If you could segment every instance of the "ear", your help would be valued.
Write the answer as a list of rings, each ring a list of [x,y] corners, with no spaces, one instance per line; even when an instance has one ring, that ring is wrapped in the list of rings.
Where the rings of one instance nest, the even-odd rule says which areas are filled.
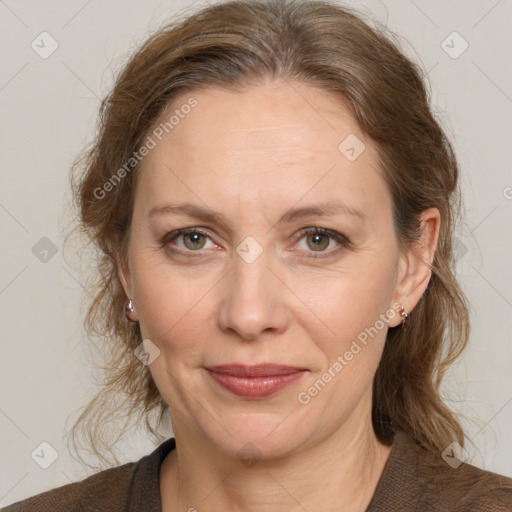
[[[117,271],[118,277],[127,299],[131,299],[133,304],[134,300],[133,298],[132,283],[131,272],[129,268],[129,264],[118,260],[117,263]],[[125,313],[128,318],[133,322],[138,322],[138,316],[134,304],[134,311],[126,311]]]
[[[400,257],[397,285],[394,298],[394,304],[398,303],[403,305],[406,313],[410,313],[418,303],[428,286],[432,273],[431,268],[434,258],[439,236],[441,220],[440,211],[436,208],[430,208],[423,211],[420,217],[420,227],[421,233],[417,241],[412,244]],[[394,327],[400,324],[402,319],[398,313],[389,323],[390,327]]]

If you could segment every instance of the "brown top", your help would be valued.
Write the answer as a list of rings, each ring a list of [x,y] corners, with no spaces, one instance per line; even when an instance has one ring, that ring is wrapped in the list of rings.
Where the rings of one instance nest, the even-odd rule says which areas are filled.
[[[367,512],[512,512],[512,479],[482,470],[464,463],[453,469],[441,456],[424,450],[407,433],[397,430],[388,460]],[[3,508],[2,512],[103,512],[162,512],[159,485],[160,466],[167,454],[176,447],[174,438],[169,438],[152,452],[138,461],[102,471],[79,482],[66,485],[43,493]]]

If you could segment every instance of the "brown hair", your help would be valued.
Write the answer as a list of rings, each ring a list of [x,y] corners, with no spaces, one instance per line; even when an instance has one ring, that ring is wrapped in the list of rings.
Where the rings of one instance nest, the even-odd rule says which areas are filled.
[[[452,245],[453,226],[459,205],[458,168],[452,147],[432,113],[422,71],[402,53],[388,30],[374,28],[352,9],[325,1],[292,0],[232,1],[214,5],[164,27],[149,38],[129,61],[101,106],[99,132],[93,143],[74,165],[73,188],[81,220],[80,227],[99,252],[99,271],[86,321],[87,330],[101,340],[108,356],[103,387],[79,417],[72,430],[74,443],[80,428],[99,457],[112,451],[103,426],[123,418],[143,419],[150,432],[156,435],[167,408],[147,368],[132,353],[142,340],[139,326],[127,323],[123,311],[126,297],[118,281],[118,257],[124,258],[131,219],[138,163],[125,167],[177,96],[213,85],[232,90],[269,78],[299,81],[335,94],[351,109],[363,132],[375,142],[380,156],[380,168],[392,193],[396,234],[405,248],[419,239],[419,213],[432,206],[440,210],[442,220],[438,246],[432,266],[432,276],[427,289],[404,327],[390,328],[379,367],[374,378],[373,423],[376,434],[383,440],[390,438],[392,425],[398,425],[429,450],[442,450],[455,439],[464,446],[464,431],[440,397],[439,384],[448,365],[461,353],[467,341],[469,326],[467,303],[454,276]]]

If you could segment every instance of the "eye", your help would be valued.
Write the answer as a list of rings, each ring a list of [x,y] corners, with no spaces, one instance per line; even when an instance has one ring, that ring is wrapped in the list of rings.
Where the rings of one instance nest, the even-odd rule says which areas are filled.
[[[299,249],[308,252],[326,253],[319,256],[312,256],[315,257],[327,257],[337,253],[344,247],[348,247],[350,244],[349,240],[342,234],[332,230],[316,227],[311,227],[301,231],[301,238],[298,243]]]
[[[163,246],[169,245],[171,243],[181,250],[189,252],[192,252],[215,247],[217,246],[212,242],[207,233],[197,228],[182,228],[166,235],[162,241]],[[207,245],[207,241],[210,241],[210,246]]]
[[[299,239],[298,246],[299,250],[311,253],[320,253],[316,255],[309,254],[308,257],[327,257],[338,253],[342,248],[350,246],[349,240],[342,234],[332,230],[318,227],[304,228],[300,233],[301,238]],[[169,247],[172,251],[174,246],[178,251],[191,253],[218,247],[211,239],[208,233],[197,227],[189,227],[176,230],[165,235],[161,242],[162,247]]]

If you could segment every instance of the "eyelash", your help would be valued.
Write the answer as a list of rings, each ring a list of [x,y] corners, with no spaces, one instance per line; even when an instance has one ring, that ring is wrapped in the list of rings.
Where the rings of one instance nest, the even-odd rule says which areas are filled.
[[[315,226],[314,226],[298,231],[300,236],[298,240],[300,240],[306,236],[319,234],[328,236],[338,242],[341,247],[327,252],[319,251],[319,255],[310,256],[314,258],[321,258],[330,257],[337,254],[341,249],[350,247],[351,245],[350,241],[342,234],[332,230]],[[207,238],[211,239],[210,235],[200,227],[191,227],[176,230],[165,235],[161,242],[162,247],[165,247],[180,236],[192,233],[197,233]],[[179,248],[175,251],[190,253],[196,253],[199,257],[201,254],[201,250],[193,251],[189,250],[185,251]],[[313,254],[316,251],[307,251]]]

